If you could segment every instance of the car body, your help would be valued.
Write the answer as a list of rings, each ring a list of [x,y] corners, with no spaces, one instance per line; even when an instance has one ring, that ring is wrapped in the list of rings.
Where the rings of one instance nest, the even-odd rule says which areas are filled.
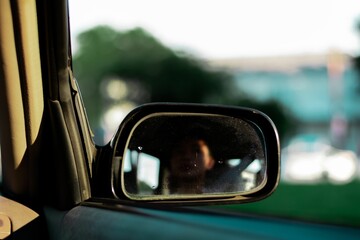
[[[358,176],[358,171],[359,167],[356,155],[353,151],[347,150],[336,149],[326,142],[322,141],[320,137],[312,135],[306,135],[304,136],[299,136],[290,143],[287,147],[282,150],[283,162],[282,173],[285,181],[303,183],[323,182],[325,181],[337,184],[343,184],[351,181]],[[299,171],[299,169],[308,169],[308,171]]]
[[[264,115],[252,109],[232,109],[216,106],[170,105],[174,112],[196,114],[220,114],[233,117],[238,113],[242,113],[244,119],[258,126],[263,133],[266,152],[269,156],[266,181],[259,190],[248,193],[237,192],[224,196],[209,195],[204,200],[197,195],[184,198],[178,197],[163,200],[155,197],[144,201],[120,195],[124,188],[114,192],[112,187],[114,164],[113,160],[118,149],[124,148],[136,126],[145,118],[155,113],[171,112],[168,105],[155,105],[137,110],[125,120],[111,142],[106,147],[98,147],[94,144],[78,86],[72,72],[71,47],[69,39],[68,5],[66,0],[48,1],[19,1],[1,0],[0,4],[1,84],[0,88],[2,169],[3,173],[0,203],[0,236],[4,238],[17,239],[167,239],[262,239],[267,238],[302,239],[306,238],[349,239],[358,237],[360,233],[358,228],[301,222],[261,216],[234,213],[216,208],[202,208],[186,207],[182,205],[203,205],[217,203],[245,202],[259,200],[270,195],[275,190],[279,176],[279,145],[276,131],[271,121]],[[124,165],[117,170],[122,171]]]

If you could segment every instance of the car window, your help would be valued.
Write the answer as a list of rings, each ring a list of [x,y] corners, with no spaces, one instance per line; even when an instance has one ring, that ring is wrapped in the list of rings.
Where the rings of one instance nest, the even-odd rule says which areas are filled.
[[[356,210],[360,196],[360,168],[359,164],[360,146],[360,59],[360,10],[356,0],[346,1],[248,1],[229,0],[225,1],[167,1],[163,0],[145,1],[101,1],[101,12],[98,1],[70,1],[70,18],[71,22],[74,72],[81,88],[90,123],[95,134],[95,142],[101,146],[110,140],[119,124],[128,112],[140,104],[159,101],[172,102],[191,102],[224,104],[257,108],[271,117],[278,129],[281,141],[282,165],[281,183],[274,195],[262,202],[240,205],[220,206],[232,211],[247,212],[313,221],[360,226],[360,217]]]

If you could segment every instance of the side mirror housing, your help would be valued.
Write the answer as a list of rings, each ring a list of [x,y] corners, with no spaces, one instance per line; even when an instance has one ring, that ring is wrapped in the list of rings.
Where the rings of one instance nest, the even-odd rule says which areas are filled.
[[[107,185],[115,198],[144,203],[155,203],[189,205],[201,205],[213,203],[237,203],[257,201],[270,195],[275,189],[279,181],[280,151],[280,144],[276,128],[272,121],[265,114],[253,109],[213,105],[158,103],[141,106],[129,113],[122,123],[108,147],[106,159],[111,159],[108,166],[111,170]],[[106,162],[103,158],[98,160]]]

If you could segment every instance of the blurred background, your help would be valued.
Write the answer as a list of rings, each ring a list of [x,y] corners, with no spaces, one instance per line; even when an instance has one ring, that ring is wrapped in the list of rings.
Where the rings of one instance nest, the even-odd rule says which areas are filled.
[[[80,86],[91,126],[95,134],[95,140],[98,145],[104,145],[110,140],[123,118],[135,107],[144,103],[162,101],[224,104],[257,108],[271,117],[278,129],[281,141],[282,155],[280,186],[273,196],[262,202],[242,205],[220,206],[233,211],[247,212],[313,221],[360,226],[360,160],[360,5],[357,0],[339,1],[291,1],[279,0],[265,1],[215,0],[175,1],[155,0],[151,1],[69,0],[74,73]]]

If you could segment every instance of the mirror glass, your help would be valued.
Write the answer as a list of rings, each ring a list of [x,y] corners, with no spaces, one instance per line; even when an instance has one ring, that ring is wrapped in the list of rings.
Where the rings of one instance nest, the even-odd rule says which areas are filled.
[[[256,125],[246,120],[227,116],[210,114],[198,114],[157,113],[148,116],[140,121],[132,130],[125,149],[122,170],[122,188],[128,197],[134,199],[153,199],[179,197],[192,197],[196,196],[203,197],[218,195],[251,193],[263,186],[266,180],[266,160],[262,134]]]

